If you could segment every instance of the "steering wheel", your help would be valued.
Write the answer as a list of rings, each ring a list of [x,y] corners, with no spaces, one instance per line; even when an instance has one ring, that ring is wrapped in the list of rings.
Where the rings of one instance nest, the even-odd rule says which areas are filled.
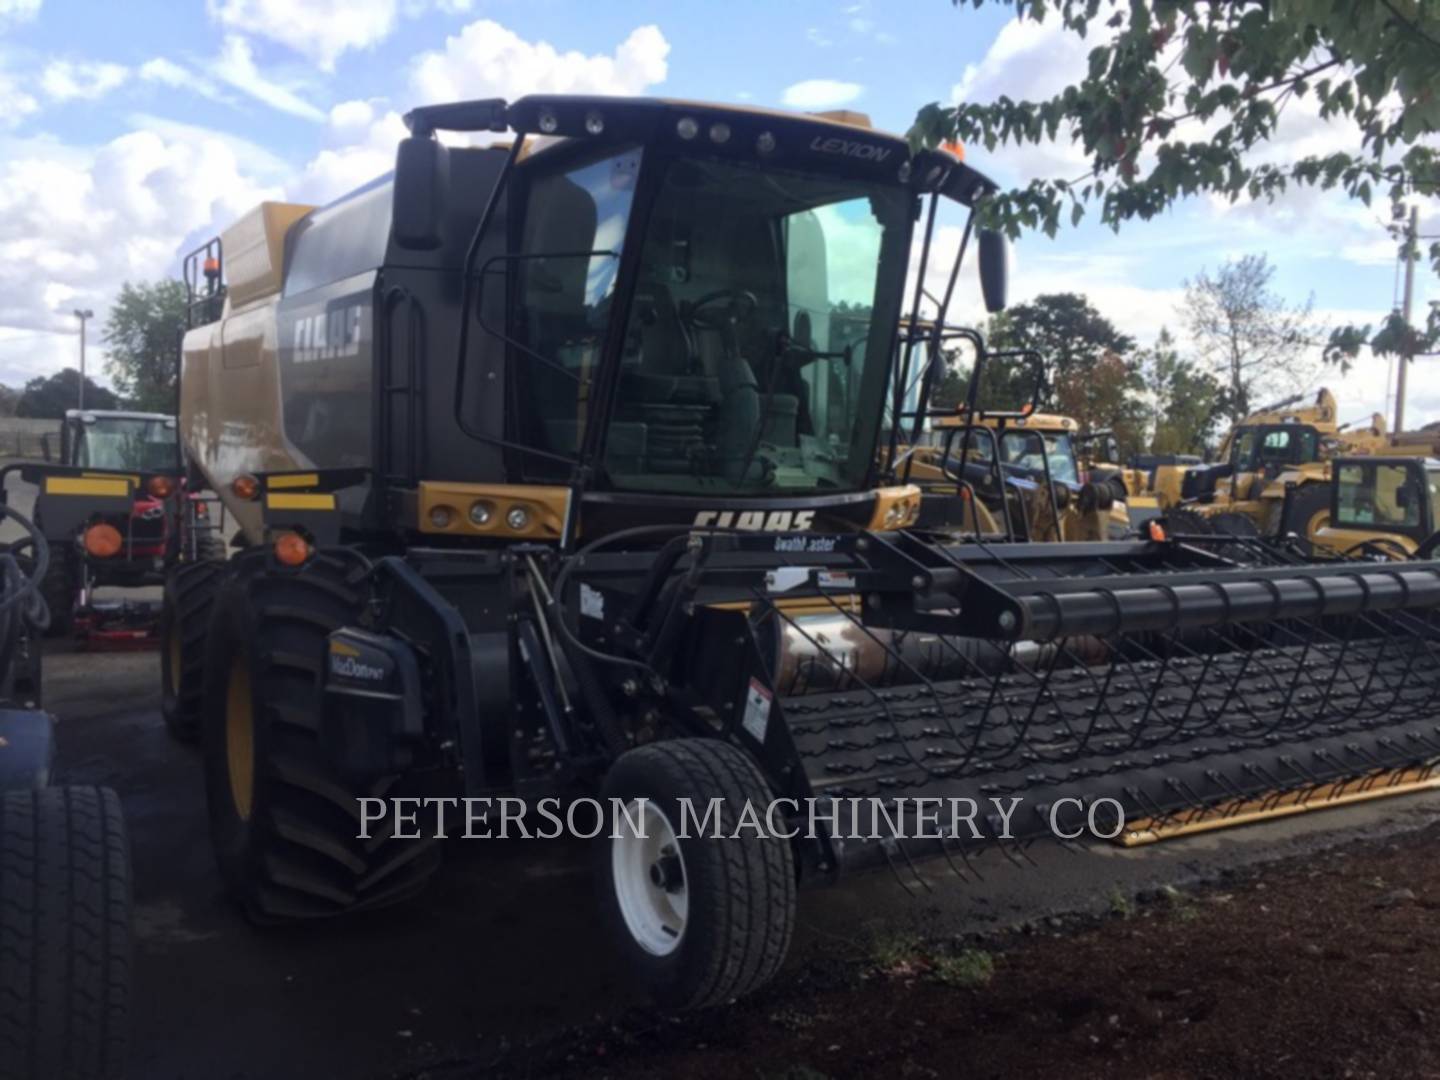
[[[1343,552],[1344,558],[1368,557],[1381,559],[1385,561],[1408,561],[1411,557],[1403,546],[1394,540],[1381,538],[1362,541],[1351,546]]]
[[[684,318],[694,326],[708,329],[715,328],[726,322],[735,322],[753,315],[759,306],[757,297],[752,291],[741,289],[719,289],[706,294],[683,306]],[[729,301],[723,313],[708,310],[718,306],[723,301]]]

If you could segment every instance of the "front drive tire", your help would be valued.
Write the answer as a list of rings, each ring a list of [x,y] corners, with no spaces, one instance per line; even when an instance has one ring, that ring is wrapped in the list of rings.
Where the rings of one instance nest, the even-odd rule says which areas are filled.
[[[63,1077],[73,1080],[115,1080],[124,1073],[129,1034],[128,1012],[131,987],[130,872],[129,851],[119,800],[111,790],[82,787],[54,787],[10,792],[0,797],[0,1080]]]
[[[161,649],[162,712],[167,731],[179,741],[188,743],[198,741],[203,703],[205,641],[215,597],[224,578],[225,566],[223,562],[183,563],[166,575],[159,626]]]
[[[735,836],[736,823],[748,799],[762,820],[773,794],[753,760],[735,746],[713,739],[677,739],[652,744],[626,752],[612,765],[604,785],[605,807],[617,798],[634,808],[642,797],[648,802],[644,840],[633,836],[623,823],[612,831],[609,820],[596,845],[596,875],[602,919],[626,966],[659,1004],[670,1009],[700,1008],[727,1002],[756,990],[776,975],[789,949],[796,912],[796,870],[789,840],[756,834],[748,827]],[[711,798],[721,798],[719,838],[708,827],[701,836],[694,822],[706,814]],[[694,814],[687,820],[680,815],[680,799],[692,799]]]
[[[218,591],[206,647],[202,741],[211,835],[220,871],[232,895],[254,922],[267,924],[334,915],[406,901],[421,892],[441,860],[436,840],[395,840],[383,828],[361,841],[358,798],[393,794],[394,776],[361,787],[338,774],[320,743],[322,676],[329,632],[353,620],[361,601],[345,578],[343,561],[320,554],[300,572],[277,574],[254,565],[236,567]]]

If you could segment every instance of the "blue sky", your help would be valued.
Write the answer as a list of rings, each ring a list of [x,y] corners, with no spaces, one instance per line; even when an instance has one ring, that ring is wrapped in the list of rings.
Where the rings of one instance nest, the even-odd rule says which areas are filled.
[[[204,2],[83,3],[78,0],[0,0],[0,381],[12,384],[74,360],[74,319],[63,314],[82,304],[103,315],[121,281],[174,273],[180,251],[265,197],[322,202],[388,168],[402,111],[424,100],[565,89],[672,96],[805,108],[846,107],[868,112],[880,127],[902,131],[926,101],[1049,94],[1080,73],[1088,46],[1052,27],[1013,23],[999,5],[979,12],[941,0],[832,3],[740,0],[600,3],[571,0],[211,0]],[[1187,277],[1228,257],[1264,251],[1277,268],[1276,287],[1297,302],[1313,292],[1317,310],[1333,322],[1379,319],[1393,302],[1393,246],[1383,231],[1383,214],[1327,196],[1303,193],[1275,206],[1228,207],[1194,198],[1159,220],[1129,226],[1118,236],[1090,221],[1054,240],[1026,236],[1016,248],[1013,295],[1065,289],[1084,292],[1113,320],[1147,344],[1163,324],[1178,328],[1174,307]],[[1073,147],[970,149],[970,159],[1003,181],[1082,172]],[[1352,141],[1352,133],[1298,112],[1287,116],[1276,157],[1322,151]],[[1346,417],[1385,407],[1387,365],[1369,359],[1341,387]],[[1412,420],[1440,418],[1440,384],[1426,368],[1424,360],[1412,381]],[[1429,273],[1421,273],[1419,299],[1440,298]]]

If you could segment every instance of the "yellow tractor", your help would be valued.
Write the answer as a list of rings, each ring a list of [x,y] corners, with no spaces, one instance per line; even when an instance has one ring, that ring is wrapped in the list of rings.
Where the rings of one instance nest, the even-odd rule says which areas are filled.
[[[970,422],[968,413],[934,417],[930,427],[939,445],[915,449],[905,478],[924,492],[919,525],[986,537],[1034,541],[1099,541],[1123,537],[1130,529],[1125,503],[1104,480],[1093,484],[1082,467],[1079,451],[1088,444],[1074,418],[1035,411],[1032,405],[1018,411],[977,411]],[[1111,435],[1105,453],[1116,456]],[[1105,445],[1105,433],[1098,433],[1093,442]]]

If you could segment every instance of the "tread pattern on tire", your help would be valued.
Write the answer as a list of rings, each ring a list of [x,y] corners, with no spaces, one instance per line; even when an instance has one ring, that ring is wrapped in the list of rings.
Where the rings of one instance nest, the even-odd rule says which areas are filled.
[[[321,555],[301,573],[278,576],[257,572],[239,577],[234,586],[246,591],[257,621],[256,668],[252,673],[257,723],[264,726],[270,753],[257,763],[255,811],[249,824],[253,856],[248,880],[235,882],[242,904],[256,922],[279,922],[330,916],[404,902],[421,892],[441,862],[437,840],[360,839],[358,797],[386,797],[398,783],[393,775],[359,787],[338,774],[321,744],[318,719],[319,688],[328,633],[354,619],[360,600],[344,578],[345,562]],[[228,789],[211,793],[212,800],[230,798]],[[206,717],[222,732],[224,721]],[[206,691],[210,708],[217,701]]]
[[[130,938],[130,872],[127,840],[118,798],[110,789],[54,787],[13,792],[0,796],[0,1080],[40,1077],[67,1080],[118,1077],[123,1071],[129,1036]]]
[[[174,737],[187,743],[198,739],[203,700],[205,642],[215,597],[223,580],[225,567],[222,561],[205,561],[184,564],[174,570],[166,588],[166,609],[162,618],[162,671],[163,689],[162,712],[167,728]],[[170,662],[168,634],[171,619],[178,620],[181,637],[181,670],[179,674],[178,691],[172,694],[170,687]]]
[[[703,853],[719,871],[707,876],[725,885],[714,893],[716,931],[698,962],[701,972],[687,1000],[667,1003],[684,1008],[697,1008],[727,1002],[758,989],[776,975],[787,954],[793,934],[797,884],[790,844],[781,838],[743,836],[732,840],[740,808],[747,800],[758,807],[767,805],[773,795],[753,759],[729,743],[708,739],[681,739],[656,742],[627,753],[666,778],[674,791],[691,792],[700,803],[713,797],[721,798],[720,840],[710,840],[686,849],[687,860]]]
[[[225,561],[228,555],[228,550],[225,541],[216,531],[207,528],[199,532],[196,538],[196,563],[213,563]]]

